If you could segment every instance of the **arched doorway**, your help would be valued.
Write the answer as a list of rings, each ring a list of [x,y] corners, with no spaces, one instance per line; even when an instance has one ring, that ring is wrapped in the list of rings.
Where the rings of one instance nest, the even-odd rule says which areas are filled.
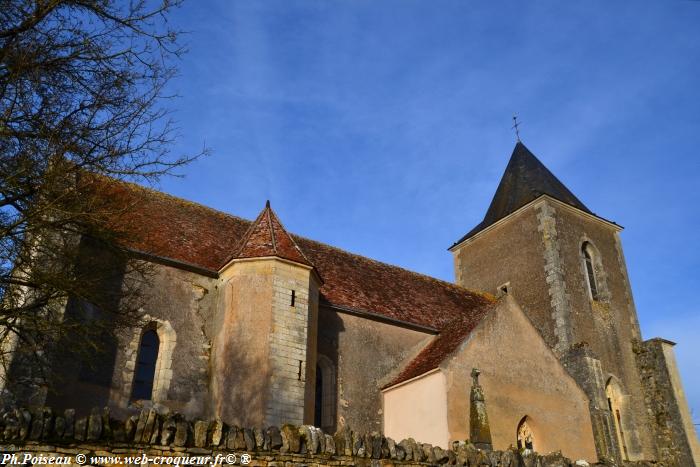
[[[524,416],[521,420],[518,425],[517,430],[517,445],[518,449],[522,449],[535,450],[535,437],[531,426],[532,422],[528,416]]]

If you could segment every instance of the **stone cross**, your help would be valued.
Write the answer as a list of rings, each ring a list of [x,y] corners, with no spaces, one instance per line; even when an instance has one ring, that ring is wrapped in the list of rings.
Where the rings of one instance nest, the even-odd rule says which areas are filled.
[[[470,442],[480,449],[492,450],[492,441],[483,390],[479,383],[478,378],[480,372],[477,368],[473,368],[471,375],[473,380],[470,395],[470,417],[469,421],[470,431]]]
[[[472,385],[475,386],[479,386],[478,378],[481,372],[477,368],[473,368],[471,374],[471,375],[473,379]]]

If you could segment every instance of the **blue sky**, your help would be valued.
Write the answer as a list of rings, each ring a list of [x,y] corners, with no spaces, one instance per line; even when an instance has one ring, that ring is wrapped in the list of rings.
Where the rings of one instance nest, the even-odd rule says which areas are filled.
[[[700,313],[698,299],[700,259],[697,230],[700,226],[700,2],[683,0],[554,2],[446,1],[220,1],[189,1],[171,18],[176,27],[186,29],[189,52],[181,62],[181,74],[171,85],[182,97],[172,103],[181,132],[174,149],[178,152],[197,152],[205,143],[213,154],[184,169],[185,178],[161,180],[160,189],[243,217],[254,218],[268,198],[290,231],[374,258],[451,281],[454,276],[448,246],[481,220],[514,145],[511,116],[519,113],[524,143],[593,211],[626,227],[622,238],[644,338],[661,336],[677,342],[676,353],[696,423],[700,423]]]

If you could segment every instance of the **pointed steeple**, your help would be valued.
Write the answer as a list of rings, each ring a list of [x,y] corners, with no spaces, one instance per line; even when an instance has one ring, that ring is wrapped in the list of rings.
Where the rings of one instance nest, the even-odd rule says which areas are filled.
[[[537,158],[522,142],[518,141],[513,152],[483,221],[454,244],[458,244],[505,217],[542,195],[547,195],[592,215],[590,210],[550,171]]]
[[[274,256],[313,267],[313,265],[286,230],[272,208],[268,199],[264,208],[249,228],[236,249],[231,259],[253,258]]]

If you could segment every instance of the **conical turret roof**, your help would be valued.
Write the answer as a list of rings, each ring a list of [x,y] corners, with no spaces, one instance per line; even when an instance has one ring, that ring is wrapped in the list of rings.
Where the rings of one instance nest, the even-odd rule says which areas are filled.
[[[274,256],[292,261],[313,267],[313,265],[287,231],[267,201],[266,206],[250,226],[230,259],[238,259]]]
[[[454,244],[458,244],[505,217],[542,195],[547,195],[592,215],[590,210],[520,141],[516,145],[483,221]]]

